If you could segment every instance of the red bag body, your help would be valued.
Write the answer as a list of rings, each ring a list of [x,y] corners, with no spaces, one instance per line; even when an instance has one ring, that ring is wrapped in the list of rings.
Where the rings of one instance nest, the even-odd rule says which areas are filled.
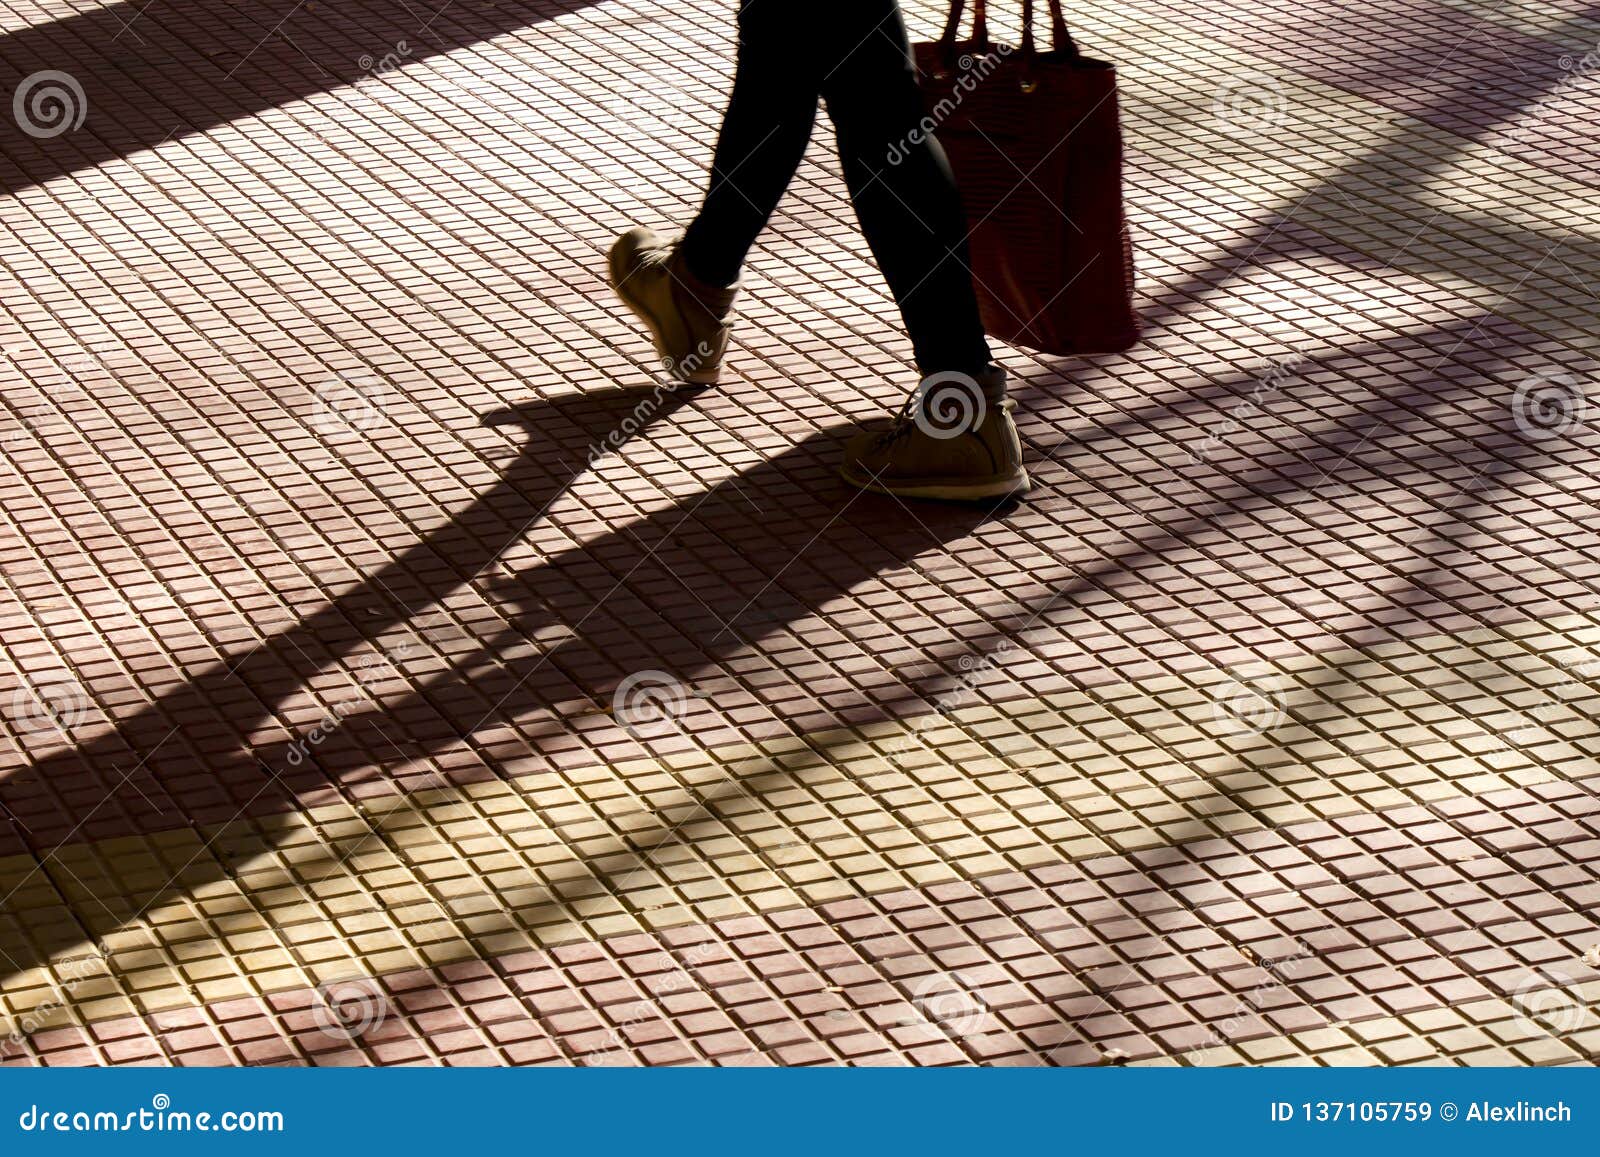
[[[1036,52],[1032,34],[1032,0],[1025,0],[1025,44],[1016,49],[988,42],[984,2],[978,0],[973,40],[954,39],[965,0],[957,0],[944,40],[913,47],[930,127],[950,158],[967,216],[974,283],[986,332],[1001,340],[1058,355],[1123,351],[1137,340],[1131,247],[1122,203],[1122,147],[1114,66],[1077,54],[1054,0],[1056,49]]]

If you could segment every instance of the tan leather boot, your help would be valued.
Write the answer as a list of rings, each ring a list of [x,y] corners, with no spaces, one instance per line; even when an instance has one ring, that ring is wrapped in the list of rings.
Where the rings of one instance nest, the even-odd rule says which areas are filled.
[[[610,282],[617,295],[646,324],[666,372],[684,382],[700,384],[717,383],[729,340],[729,315],[737,287],[719,288],[700,283],[684,266],[675,244],[642,225],[622,234],[609,251]]]
[[[848,444],[840,471],[845,480],[864,489],[906,497],[964,501],[991,500],[1027,492],[1031,483],[1022,464],[1020,440],[1011,414],[1015,404],[1004,396],[1005,374],[995,366],[975,376],[953,373],[935,374],[925,378],[887,430],[860,433]]]

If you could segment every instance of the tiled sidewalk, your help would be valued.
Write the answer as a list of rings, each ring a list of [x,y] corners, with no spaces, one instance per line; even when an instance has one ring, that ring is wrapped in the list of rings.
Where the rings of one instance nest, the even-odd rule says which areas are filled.
[[[853,495],[832,473],[843,434],[904,396],[908,349],[846,204],[825,132],[755,259],[724,384],[664,395],[644,342],[603,286],[603,249],[624,224],[681,222],[697,201],[730,65],[733,4],[631,0],[165,0],[155,5],[0,1],[0,76],[12,94],[43,70],[66,74],[82,94],[77,128],[0,118],[0,733],[0,1059],[7,1063],[1588,1064],[1600,1048],[1600,688],[1594,345],[1600,297],[1600,19],[1577,3],[1081,5],[1072,18],[1086,49],[1119,62],[1145,340],[1128,354],[1069,362],[1006,350],[1037,492],[1019,509],[972,511]],[[591,453],[636,413],[641,426],[598,462]],[[924,36],[939,13],[919,0],[907,10]]]

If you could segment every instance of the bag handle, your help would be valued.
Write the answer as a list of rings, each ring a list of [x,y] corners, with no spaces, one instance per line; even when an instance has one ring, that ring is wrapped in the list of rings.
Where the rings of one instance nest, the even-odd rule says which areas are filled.
[[[1053,44],[1056,50],[1065,50],[1069,56],[1076,57],[1079,53],[1065,22],[1061,0],[1048,0],[1051,15]],[[992,45],[988,38],[987,0],[974,0],[974,16],[973,43],[982,51],[987,51]],[[1023,0],[1023,38],[1021,50],[1027,57],[1037,53],[1034,27],[1034,0]],[[950,15],[940,42],[946,48],[952,48],[959,33],[960,24],[965,13],[966,0],[953,0]]]
[[[952,50],[959,33],[960,24],[965,12],[966,0],[953,0],[951,9],[946,26],[940,40],[940,45],[948,51]],[[987,0],[975,0],[973,38],[973,43],[981,50],[987,50],[990,46],[987,34]]]

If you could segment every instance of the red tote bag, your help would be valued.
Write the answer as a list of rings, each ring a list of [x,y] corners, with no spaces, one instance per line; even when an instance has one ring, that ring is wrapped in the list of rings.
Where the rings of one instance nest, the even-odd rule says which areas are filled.
[[[975,0],[973,38],[957,41],[966,0],[954,0],[947,28],[938,42],[916,44],[914,51],[930,129],[950,157],[967,216],[974,283],[987,333],[1001,340],[1058,355],[1125,350],[1137,340],[1131,248],[1123,210],[1121,180],[1122,146],[1114,66],[1079,54],[1065,24],[1059,0],[1050,0],[1054,48],[1039,52],[1034,38],[1034,0],[1023,0],[1023,44],[1015,48],[988,40],[987,0]]]

